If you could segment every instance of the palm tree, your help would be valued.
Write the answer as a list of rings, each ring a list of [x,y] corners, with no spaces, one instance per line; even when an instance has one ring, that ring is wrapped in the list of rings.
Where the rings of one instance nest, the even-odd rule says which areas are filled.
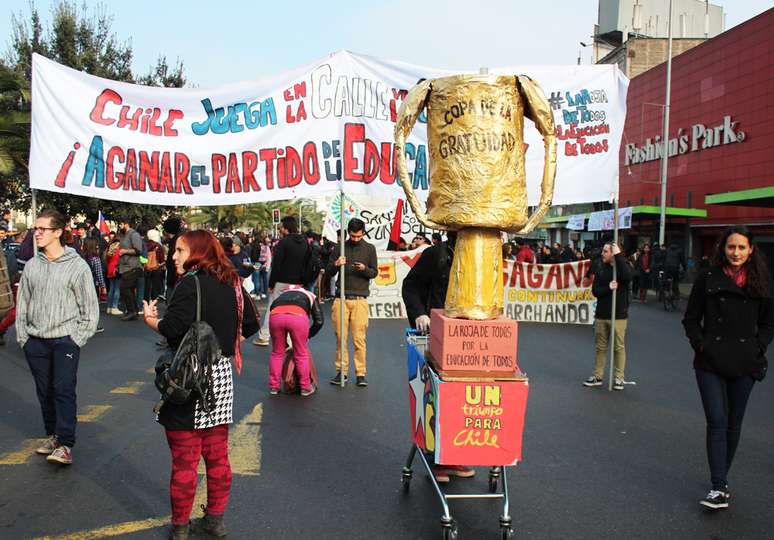
[[[23,168],[26,172],[28,168],[27,157],[29,153],[30,115],[28,108],[30,93],[25,79],[0,62],[0,98],[4,106],[0,112],[0,175],[11,175],[17,166]]]

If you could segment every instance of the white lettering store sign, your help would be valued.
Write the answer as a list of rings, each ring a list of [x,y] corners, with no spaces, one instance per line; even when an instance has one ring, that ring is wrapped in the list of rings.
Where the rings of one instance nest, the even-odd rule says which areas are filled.
[[[699,123],[692,125],[688,132],[681,128],[677,131],[676,137],[669,139],[669,157],[675,156],[728,144],[743,142],[746,138],[745,132],[737,129],[737,122],[732,121],[731,115],[726,115],[721,123],[712,127]],[[657,135],[652,140],[648,137],[643,145],[629,144],[625,145],[625,166],[644,163],[660,159],[663,152],[663,145],[661,136]]]

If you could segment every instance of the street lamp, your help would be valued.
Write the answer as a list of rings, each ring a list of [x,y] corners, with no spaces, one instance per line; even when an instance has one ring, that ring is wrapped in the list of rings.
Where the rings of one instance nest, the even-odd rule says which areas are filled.
[[[667,179],[667,173],[669,146],[669,138],[668,140],[671,90],[672,47],[672,0],[669,0],[668,30],[668,48],[667,53],[666,88],[662,142],[663,148],[661,159],[661,187],[660,210],[659,241],[659,245],[664,245],[665,239],[666,207]]]
[[[583,49],[579,49],[577,61],[577,65],[580,65],[581,63],[581,50]],[[583,42],[579,42],[580,46],[584,48],[589,46],[592,44],[587,44]]]

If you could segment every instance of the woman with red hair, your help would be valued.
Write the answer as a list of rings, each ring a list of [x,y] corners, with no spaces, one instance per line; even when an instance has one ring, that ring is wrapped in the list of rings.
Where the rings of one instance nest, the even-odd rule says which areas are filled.
[[[172,457],[170,491],[172,510],[172,539],[188,539],[190,528],[218,537],[226,536],[223,517],[230,496],[231,470],[228,458],[228,426],[232,421],[233,388],[231,362],[241,371],[240,342],[259,330],[258,315],[250,297],[244,289],[234,267],[216,238],[207,231],[198,230],[185,233],[176,242],[173,260],[180,279],[169,302],[164,318],[159,320],[155,299],[149,304],[144,301],[144,320],[147,325],[164,336],[172,350],[176,351],[196,317],[197,299],[196,276],[199,281],[201,293],[201,319],[211,326],[219,342],[222,356],[213,367],[209,386],[214,396],[207,414],[198,396],[181,405],[165,402],[158,415],[158,421],[164,426]],[[197,469],[201,456],[205,461],[207,473],[207,504],[204,517],[189,524],[197,483]]]

